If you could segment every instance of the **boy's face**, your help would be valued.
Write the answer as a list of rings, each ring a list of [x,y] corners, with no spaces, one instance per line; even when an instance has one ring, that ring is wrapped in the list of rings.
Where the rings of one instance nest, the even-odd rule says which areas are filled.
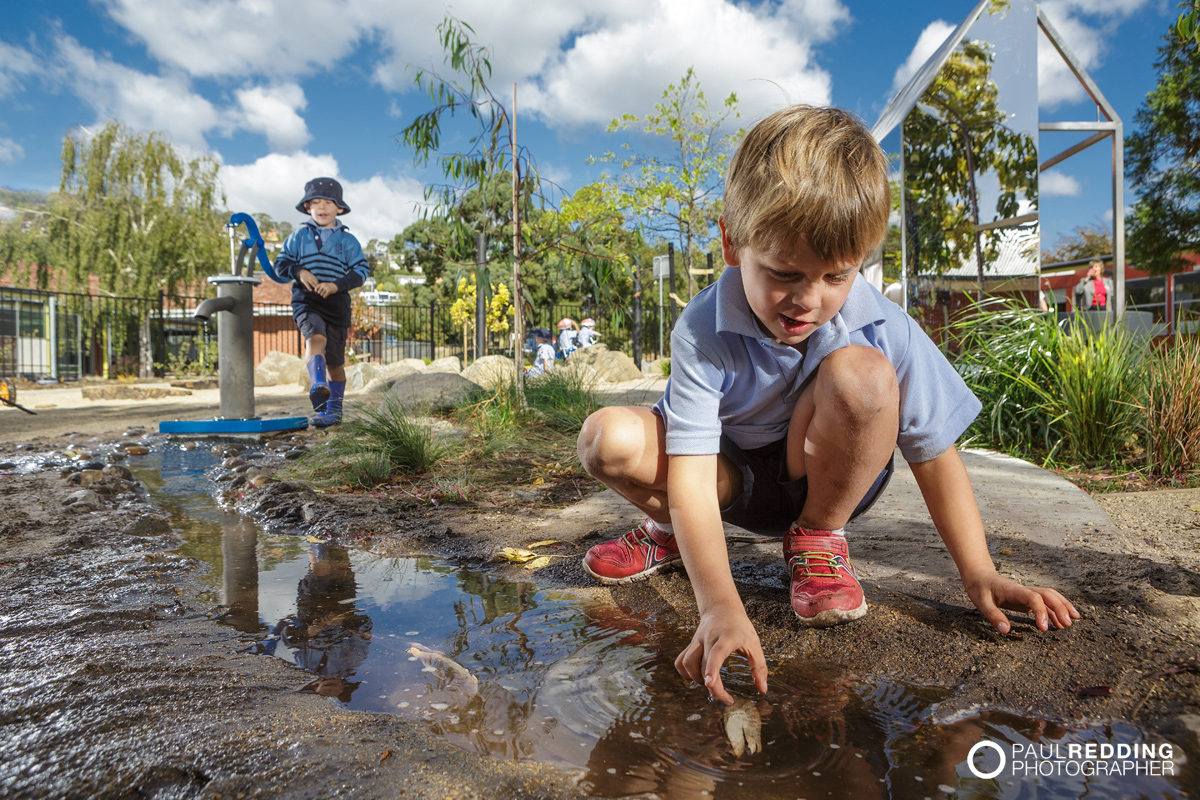
[[[763,329],[780,343],[795,347],[804,343],[813,331],[830,320],[843,306],[859,269],[859,264],[830,264],[820,257],[803,239],[790,251],[779,254],[767,254],[746,246],[738,251],[730,244],[723,221],[720,221],[723,255],[727,264],[741,267],[744,288],[751,310]]]
[[[336,203],[325,198],[315,198],[306,204],[307,211],[319,227],[332,227],[336,222],[337,215],[340,210]]]

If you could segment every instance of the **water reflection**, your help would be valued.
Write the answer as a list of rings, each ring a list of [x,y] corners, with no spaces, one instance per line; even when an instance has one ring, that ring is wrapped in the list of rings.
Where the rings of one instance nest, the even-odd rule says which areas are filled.
[[[281,642],[288,650],[293,663],[320,677],[307,688],[347,703],[360,683],[350,680],[367,659],[373,624],[369,616],[354,607],[357,587],[348,552],[342,548],[315,543],[310,546],[307,573],[298,583],[295,614],[279,621],[275,626],[275,636],[265,642],[272,646],[264,652],[274,653],[274,645]]]
[[[770,664],[770,693],[757,696],[742,664],[728,668],[724,682],[744,703],[732,713],[677,676],[672,658],[686,643],[674,626],[612,606],[583,604],[577,596],[528,583],[513,582],[427,558],[380,558],[361,551],[262,533],[252,537],[208,497],[207,488],[196,497],[155,500],[173,510],[173,524],[194,549],[220,561],[213,590],[226,612],[221,620],[246,634],[249,648],[287,660],[307,673],[296,684],[334,698],[352,708],[407,716],[462,749],[498,758],[547,761],[578,772],[584,792],[613,797],[652,793],[662,798],[773,798],[1076,797],[1185,797],[1182,778],[1146,776],[1016,775],[1011,770],[987,781],[972,774],[968,762],[972,747],[985,740],[1007,749],[1023,743],[1142,743],[1144,734],[1132,726],[1072,728],[990,711],[950,724],[936,724],[937,708],[951,691],[865,681],[838,665],[793,660]],[[156,493],[196,477],[195,455],[182,460],[162,458]],[[761,746],[738,748],[734,731],[747,741],[756,733]]]

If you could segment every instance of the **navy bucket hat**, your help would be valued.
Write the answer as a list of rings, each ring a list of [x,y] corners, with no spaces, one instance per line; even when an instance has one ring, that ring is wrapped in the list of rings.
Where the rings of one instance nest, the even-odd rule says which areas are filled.
[[[350,207],[342,200],[342,187],[337,180],[325,177],[311,179],[306,183],[304,198],[297,204],[296,209],[302,213],[306,213],[305,204],[314,199],[323,198],[334,202],[341,210],[338,214],[345,214],[350,212]]]

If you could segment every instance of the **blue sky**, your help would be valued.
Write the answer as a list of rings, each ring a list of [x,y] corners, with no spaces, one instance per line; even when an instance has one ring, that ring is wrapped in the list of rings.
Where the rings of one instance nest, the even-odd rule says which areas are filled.
[[[872,125],[896,90],[974,6],[973,0],[927,0],[917,3],[876,0],[465,0],[338,0],[29,0],[7,4],[0,36],[0,186],[47,191],[58,187],[62,136],[72,128],[117,119],[137,130],[160,130],[185,153],[209,152],[220,160],[229,209],[299,222],[294,208],[307,178],[329,174],[342,180],[353,212],[344,219],[361,239],[389,238],[415,219],[428,171],[418,170],[394,136],[425,107],[426,98],[413,88],[411,66],[439,67],[443,59],[435,27],[449,8],[493,48],[494,87],[506,98],[517,83],[519,134],[543,173],[570,191],[597,178],[601,170],[586,159],[617,147],[625,138],[603,133],[607,122],[622,113],[647,114],[667,86],[693,67],[710,102],[737,91],[744,124],[789,102],[831,103],[853,110]],[[1155,84],[1155,52],[1178,10],[1168,0],[1043,0],[1042,8],[1125,123],[1126,135],[1135,130],[1134,114]],[[1102,143],[1042,175],[1043,247],[1075,227],[1111,221],[1111,150]],[[1044,45],[1036,61],[1042,119],[1095,120],[1095,108]],[[1043,160],[1084,136],[1055,133],[1040,136]]]

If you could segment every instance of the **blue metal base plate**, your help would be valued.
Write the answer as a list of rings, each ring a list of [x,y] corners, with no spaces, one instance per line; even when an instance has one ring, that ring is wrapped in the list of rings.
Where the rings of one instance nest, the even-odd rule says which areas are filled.
[[[159,422],[160,433],[200,435],[257,434],[304,429],[308,427],[308,417],[300,417],[237,419],[179,420]]]

